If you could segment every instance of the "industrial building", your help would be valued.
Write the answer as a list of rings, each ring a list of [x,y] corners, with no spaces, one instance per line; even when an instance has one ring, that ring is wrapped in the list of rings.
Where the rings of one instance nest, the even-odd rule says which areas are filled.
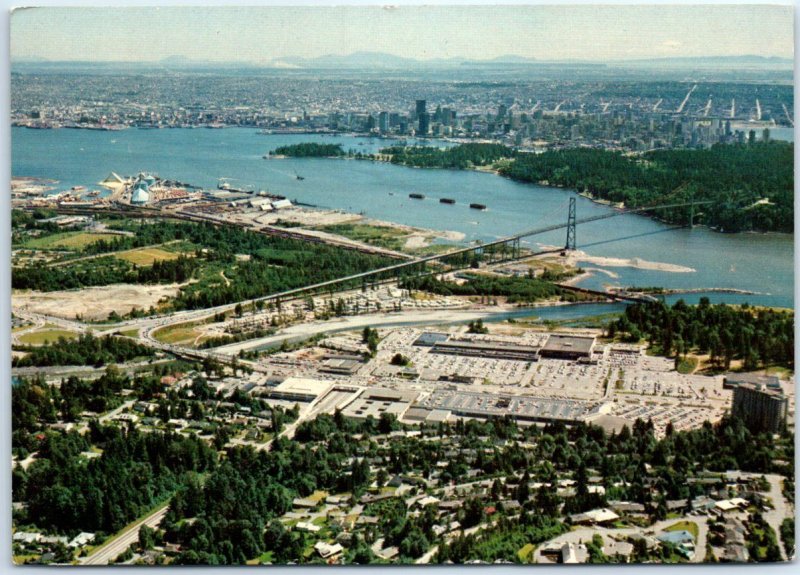
[[[294,377],[289,377],[266,394],[271,398],[290,401],[311,402],[323,395],[331,388],[332,383],[310,379]]]
[[[134,188],[131,198],[131,203],[135,205],[146,205],[150,200],[150,194],[147,185],[143,182],[139,181]]]
[[[563,335],[552,334],[539,352],[540,357],[575,360],[582,358],[590,358],[594,349],[595,341],[594,337]]]
[[[481,393],[462,391],[436,391],[415,406],[435,410],[448,411],[457,416],[483,418],[508,416],[521,421],[538,422],[544,423],[558,421],[568,424],[584,420],[593,406],[588,402],[577,400],[557,399]]]
[[[419,394],[415,392],[406,392],[387,389],[377,388],[366,391],[347,406],[342,412],[343,416],[360,419],[365,419],[371,416],[375,419],[379,419],[381,415],[385,413],[401,419]]]
[[[531,346],[509,344],[505,342],[489,341],[451,341],[433,343],[431,353],[488,358],[489,359],[500,359],[524,361],[538,361],[538,348]]]
[[[734,388],[732,413],[744,421],[748,428],[757,432],[764,431],[774,433],[779,433],[785,428],[788,414],[788,398],[780,391],[773,390],[762,384],[742,383]]]
[[[449,339],[449,334],[436,332],[423,332],[413,343],[412,345],[420,347],[431,347],[436,344],[444,342]]]
[[[271,203],[272,207],[276,210],[281,209],[293,207],[291,201],[287,199],[279,199]]]

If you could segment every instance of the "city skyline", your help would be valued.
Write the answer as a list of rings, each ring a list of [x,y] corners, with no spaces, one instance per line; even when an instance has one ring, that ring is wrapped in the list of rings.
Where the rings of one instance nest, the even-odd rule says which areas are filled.
[[[509,55],[528,59],[597,61],[732,56],[793,57],[792,7],[771,5],[690,5],[610,6],[563,5],[557,6],[451,6],[249,7],[86,8],[36,8],[15,10],[11,18],[11,61],[37,60],[145,62],[174,57],[207,62],[292,66],[280,59],[309,58],[365,52],[379,52],[422,61],[442,59],[490,60]],[[34,30],[50,30],[45,37]]]

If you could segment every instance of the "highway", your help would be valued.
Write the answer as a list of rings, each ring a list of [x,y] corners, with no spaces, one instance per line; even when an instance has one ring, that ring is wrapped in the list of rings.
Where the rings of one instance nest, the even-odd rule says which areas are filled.
[[[141,519],[124,531],[115,539],[108,543],[96,548],[92,554],[79,560],[79,565],[107,565],[128,548],[133,543],[138,542],[139,529],[143,525],[153,528],[157,527],[162,521],[168,510],[168,506],[165,505],[147,516]]]

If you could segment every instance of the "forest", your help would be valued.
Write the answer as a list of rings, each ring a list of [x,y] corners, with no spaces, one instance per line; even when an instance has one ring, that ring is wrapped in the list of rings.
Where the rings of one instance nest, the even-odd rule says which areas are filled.
[[[121,363],[138,358],[150,358],[155,354],[151,348],[141,345],[130,339],[112,336],[96,337],[89,333],[80,335],[76,340],[67,340],[61,337],[55,342],[39,346],[16,345],[14,349],[27,352],[24,356],[17,356],[12,359],[12,367],[40,367],[64,365],[84,365],[101,366],[111,363]]]
[[[282,146],[275,149],[271,154],[293,157],[336,157],[346,155],[340,144],[323,144],[311,142],[303,143]]]
[[[719,144],[707,149],[656,150],[637,155],[592,148],[549,150],[542,153],[519,152],[500,144],[464,144],[448,148],[394,146],[382,149],[379,153],[391,155],[391,163],[416,167],[464,169],[494,165],[502,175],[520,181],[575,189],[594,198],[623,204],[628,208],[691,201],[711,201],[710,205],[696,207],[695,222],[724,232],[773,231],[793,233],[793,144],[779,141],[726,145]],[[651,215],[672,224],[684,225],[689,222],[690,207],[652,211]]]
[[[15,500],[26,501],[28,506],[21,520],[39,527],[72,534],[82,531],[114,533],[158,504],[164,502],[193,472],[200,473],[214,467],[217,457],[216,452],[200,439],[162,432],[142,433],[131,427],[124,429],[114,426],[104,426],[93,423],[85,436],[73,431],[66,433],[45,433],[39,443],[37,460],[27,470],[14,472],[12,488]],[[90,459],[80,456],[92,446],[102,449],[102,456]]]
[[[514,157],[515,151],[501,144],[469,143],[446,148],[439,148],[428,146],[393,146],[381,149],[379,153],[391,156],[391,163],[413,167],[432,168],[467,169],[474,167],[490,165],[502,159]]]
[[[183,283],[191,279],[199,280],[184,287],[170,303],[174,310],[197,309],[241,301],[381,267],[390,262],[388,258],[330,246],[260,234],[234,227],[218,227],[206,224],[168,222],[148,223],[124,220],[113,224],[117,228],[135,232],[136,237],[123,237],[109,241],[102,240],[83,248],[82,255],[97,255],[176,240],[183,242],[183,248],[191,251],[171,260],[156,261],[152,266],[138,266],[110,255],[60,266],[17,266],[12,269],[12,288],[48,291],[123,283]],[[249,261],[239,261],[237,254],[249,254]]]
[[[575,149],[548,151],[540,154],[518,153],[514,162],[500,168],[501,174],[517,180],[575,189],[592,197],[624,204],[629,208],[660,204],[707,200],[713,203],[708,206],[696,206],[697,222],[725,232],[755,231],[777,231],[789,233],[793,232],[793,144],[779,141],[739,145],[715,145],[708,149],[656,150],[637,156],[596,149]],[[684,225],[688,223],[690,210],[686,207],[654,211],[652,215],[670,223]]]
[[[608,333],[612,338],[620,334],[630,341],[638,341],[644,337],[658,353],[667,356],[685,356],[691,352],[710,355],[710,361],[715,368],[729,370],[734,360],[741,360],[743,369],[750,371],[773,365],[789,367],[794,366],[794,313],[787,311],[720,304],[711,305],[708,298],[701,298],[699,305],[690,307],[681,299],[671,307],[661,302],[629,305],[619,319],[608,326]]]
[[[12,289],[33,289],[41,291],[54,291],[120,283],[149,284],[168,283],[182,283],[191,279],[200,267],[200,260],[181,254],[177,259],[156,261],[151,266],[138,266],[127,261],[110,256],[79,262],[66,266],[51,267],[37,266],[14,267],[12,274]]]
[[[565,290],[550,282],[539,278],[521,277],[508,277],[478,274],[465,274],[467,282],[459,284],[455,282],[439,280],[433,276],[427,276],[420,278],[406,278],[401,285],[404,289],[421,290],[442,295],[475,296],[499,296],[506,297],[509,303],[530,303],[546,299],[557,299],[570,302],[589,300],[592,296]]]

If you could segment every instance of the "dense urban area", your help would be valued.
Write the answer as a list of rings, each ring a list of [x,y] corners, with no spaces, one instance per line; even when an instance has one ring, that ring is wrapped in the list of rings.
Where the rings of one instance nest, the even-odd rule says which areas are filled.
[[[667,290],[657,286],[590,290],[579,282],[594,271],[579,265],[573,197],[564,230],[567,244],[539,249],[521,242],[515,228],[490,243],[464,243],[463,234],[381,221],[347,210],[309,206],[276,192],[238,186],[231,177],[210,188],[146,170],[128,174],[103,165],[104,179],[91,186],[64,186],[47,173],[15,173],[12,183],[12,436],[13,554],[15,563],[99,565],[626,563],[776,562],[794,558],[794,312],[784,307],[712,302],[713,288],[688,304],[692,290]],[[707,226],[716,232],[793,232],[793,144],[771,137],[771,131],[793,126],[792,84],[776,71],[767,81],[699,80],[594,71],[570,80],[546,67],[523,82],[517,68],[475,76],[450,70],[411,81],[403,74],[368,72],[355,82],[346,71],[229,73],[30,67],[16,66],[11,83],[13,126],[32,129],[135,130],[248,127],[274,133],[326,135],[326,139],[276,146],[257,160],[271,166],[299,158],[461,171],[488,171],[517,182],[570,189],[610,209],[602,218],[637,212],[677,227]],[[336,138],[354,134],[394,140],[372,152],[347,148]],[[565,319],[541,320],[537,309],[587,309]],[[679,265],[633,261],[630,265],[679,272]],[[587,310],[613,301],[626,304],[598,315]],[[463,211],[485,212],[488,206],[475,202]]]
[[[156,74],[146,69],[107,69],[16,67],[12,85],[12,125],[34,128],[75,128],[113,130],[129,128],[230,127],[257,127],[269,132],[358,133],[385,136],[414,136],[496,141],[511,146],[534,149],[585,146],[608,149],[640,151],[665,148],[703,148],[722,142],[742,143],[769,128],[794,126],[791,75],[757,62],[763,82],[737,82],[718,69],[702,70],[709,81],[690,82],[636,74],[622,81],[623,73],[605,77],[592,68],[562,66],[498,67],[509,71],[500,77],[479,70],[430,72],[422,75],[407,71],[350,72],[356,80],[323,70],[309,71],[243,69],[236,73],[209,69],[193,74],[167,67]],[[519,79],[534,76],[536,81]]]

